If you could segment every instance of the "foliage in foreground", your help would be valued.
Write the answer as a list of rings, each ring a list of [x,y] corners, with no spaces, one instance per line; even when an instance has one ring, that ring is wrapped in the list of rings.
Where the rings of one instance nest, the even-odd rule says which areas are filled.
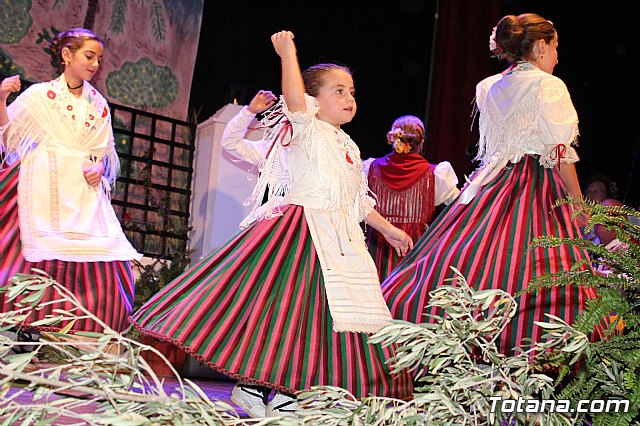
[[[640,218],[640,212],[627,206],[606,206],[586,201],[582,208],[575,211],[575,215],[585,212],[591,216],[585,230],[589,232],[596,226],[604,226],[616,232],[616,236],[622,244],[618,250],[610,250],[581,238],[562,238],[547,236],[535,239],[531,247],[553,247],[568,245],[591,252],[595,265],[601,265],[610,272],[606,274],[595,274],[583,263],[576,264],[568,271],[541,277],[532,283],[531,289],[568,285],[578,283],[595,289],[598,297],[588,301],[586,308],[573,324],[574,328],[588,335],[597,334],[599,339],[589,344],[580,361],[578,370],[570,372],[568,365],[562,365],[561,376],[568,374],[567,383],[557,390],[557,397],[565,399],[612,400],[629,400],[630,409],[628,413],[592,413],[593,425],[619,425],[640,424],[640,244],[640,228],[632,218]]]
[[[254,420],[240,418],[233,408],[220,401],[211,401],[197,385],[175,374],[180,386],[169,391],[140,355],[142,351],[154,349],[113,331],[103,324],[104,333],[82,333],[96,339],[94,344],[68,342],[63,332],[38,342],[31,352],[9,355],[21,342],[0,340],[0,377],[2,381],[0,417],[4,424],[50,424],[61,416],[77,418],[79,424],[143,425],[149,424],[166,425],[206,424],[211,425],[268,424],[312,425],[349,425],[516,424],[570,424],[567,414],[546,412],[522,414],[501,412],[501,406],[494,398],[535,400],[553,398],[553,379],[535,370],[531,362],[550,349],[558,348],[578,359],[588,346],[587,336],[554,318],[548,323],[539,323],[547,332],[544,343],[536,343],[511,358],[498,353],[494,342],[518,308],[511,295],[495,290],[474,292],[458,273],[455,285],[442,286],[435,291],[430,303],[448,314],[433,324],[414,324],[396,321],[371,338],[373,342],[397,346],[395,358],[390,361],[396,370],[408,368],[416,372],[418,379],[415,398],[410,401],[373,397],[358,400],[341,388],[319,387],[300,393],[299,398],[302,408],[297,418]],[[61,286],[49,277],[40,275],[17,275],[6,290],[11,298],[22,294],[23,307],[15,311],[0,314],[0,329],[5,331],[20,325],[30,310],[36,308],[44,286],[54,286],[62,298],[71,299],[77,308],[72,312],[56,311],[56,317],[45,321],[41,325],[75,317],[88,316],[100,321],[87,311]],[[44,353],[54,352],[64,359],[64,363],[39,367],[34,358]],[[17,397],[26,393],[33,395],[33,402],[27,405],[18,402]],[[84,415],[76,413],[89,405],[98,408]],[[113,346],[120,348],[114,355]]]
[[[296,418],[255,420],[240,418],[232,407],[220,401],[211,401],[197,385],[174,374],[179,383],[176,389],[166,390],[163,383],[140,355],[144,351],[158,351],[109,329],[104,323],[104,333],[83,333],[96,342],[77,344],[64,339],[66,329],[41,340],[25,354],[9,354],[24,344],[0,336],[0,424],[52,424],[62,416],[76,418],[80,424],[143,425],[229,425],[252,424],[317,425],[420,425],[459,424],[482,425],[558,425],[569,424],[620,425],[639,424],[638,404],[640,400],[640,291],[638,287],[640,276],[640,228],[626,220],[629,215],[640,217],[640,213],[626,207],[607,207],[586,203],[591,216],[587,231],[598,223],[611,227],[629,248],[624,252],[611,252],[586,240],[543,237],[535,241],[533,247],[548,247],[569,244],[589,251],[613,272],[607,276],[594,275],[586,264],[577,264],[569,271],[538,278],[529,289],[578,283],[596,288],[599,297],[590,301],[572,327],[554,317],[537,324],[545,330],[542,342],[531,342],[529,348],[519,348],[515,356],[507,357],[497,351],[495,341],[515,313],[517,306],[512,296],[499,290],[472,291],[458,271],[451,285],[439,286],[432,294],[429,304],[440,308],[444,314],[433,323],[417,324],[395,321],[370,338],[372,342],[396,346],[396,356],[389,361],[396,371],[408,367],[417,377],[415,398],[409,402],[373,396],[359,400],[341,388],[317,387],[301,393],[298,398],[303,409]],[[71,300],[76,308],[70,312],[59,311],[41,326],[76,317],[89,317],[100,322],[55,281],[44,275],[17,275],[4,290],[12,299],[21,294],[22,307],[12,312],[0,313],[0,331],[19,328],[31,309],[37,309],[44,286],[54,286],[62,299]],[[534,403],[541,400],[570,400],[572,410],[579,399],[629,400],[629,413],[592,413],[587,420],[584,413],[555,412]],[[538,408],[528,413],[515,413],[499,403],[498,399],[524,402]],[[34,359],[53,354],[65,361],[54,365],[39,365]],[[27,406],[17,401],[24,394],[32,395],[33,399]],[[603,338],[593,343],[587,338],[597,331]],[[86,406],[98,407],[90,413],[78,414]],[[615,314],[624,321],[602,321]],[[558,369],[557,374],[547,375],[549,366]]]
[[[558,318],[551,317],[549,322],[536,323],[546,331],[543,344],[532,342],[528,349],[519,349],[514,356],[508,357],[499,353],[495,341],[516,312],[517,304],[511,295],[499,290],[473,291],[457,270],[455,285],[441,286],[432,293],[429,306],[439,306],[444,312],[443,317],[435,317],[435,323],[413,324],[396,320],[371,338],[372,342],[398,345],[395,358],[391,360],[396,369],[409,368],[417,374],[416,393],[413,401],[403,402],[372,397],[358,401],[343,390],[326,388],[304,392],[300,397],[307,408],[313,408],[315,419],[320,424],[432,425],[565,425],[572,424],[571,413],[559,413],[535,403],[541,399],[553,399],[553,379],[536,369],[535,360],[545,359],[549,351],[558,348],[573,356],[567,362],[575,362],[588,346],[588,337],[583,333],[575,330]],[[511,408],[503,410],[502,400],[521,401],[532,408],[529,413],[515,413]]]
[[[169,390],[141,355],[145,351],[153,352],[170,366],[164,355],[152,347],[131,339],[111,329],[80,304],[73,294],[47,275],[18,274],[11,279],[11,284],[2,289],[10,300],[22,295],[19,307],[13,311],[0,313],[0,368],[0,425],[35,425],[56,424],[64,418],[65,424],[90,425],[222,425],[257,424],[255,420],[242,419],[231,406],[221,401],[213,401],[193,382],[182,378],[173,370],[178,386]],[[55,315],[31,325],[50,326],[64,320],[70,320],[69,324],[57,333],[43,333],[37,344],[22,342],[6,337],[13,330],[18,330],[31,311],[64,300],[70,301],[74,307],[71,311],[54,310]],[[76,333],[74,337],[67,334],[75,319],[87,317],[97,322],[105,329],[103,333]],[[40,302],[45,288],[53,286],[60,298],[56,301]],[[261,421],[260,424],[284,424],[279,419]],[[38,362],[38,358],[56,359],[55,364]],[[27,352],[19,351],[26,346]]]

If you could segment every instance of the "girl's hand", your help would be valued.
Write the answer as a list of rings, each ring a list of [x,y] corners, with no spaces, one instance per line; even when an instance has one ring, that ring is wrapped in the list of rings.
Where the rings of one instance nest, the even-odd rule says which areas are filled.
[[[95,163],[86,160],[83,168],[83,172],[85,179],[90,186],[95,187],[99,185],[102,177],[104,173],[104,164],[101,160]]]
[[[413,242],[410,236],[404,231],[392,225],[383,235],[390,245],[394,247],[396,251],[399,256],[405,256],[409,250],[413,248]]]
[[[581,227],[585,227],[588,223],[590,219],[590,215],[586,213],[581,212],[575,219],[577,226]]]
[[[281,31],[276,33],[271,36],[271,40],[273,44],[275,50],[278,55],[282,58],[289,56],[295,56],[297,52],[294,41],[293,42],[294,37],[293,33],[289,31]]]
[[[0,84],[0,102],[6,103],[7,98],[9,97],[10,93],[19,91],[21,86],[20,77],[19,75],[15,75],[4,79]]]
[[[585,227],[588,223],[591,216],[589,211],[585,209],[583,202],[582,195],[574,203],[570,204],[571,211],[572,215],[575,215],[575,222],[578,227]],[[574,214],[577,212],[577,215]]]
[[[260,90],[254,97],[251,101],[248,107],[249,112],[256,114],[260,113],[264,111],[270,107],[277,101],[277,97],[270,91]]]

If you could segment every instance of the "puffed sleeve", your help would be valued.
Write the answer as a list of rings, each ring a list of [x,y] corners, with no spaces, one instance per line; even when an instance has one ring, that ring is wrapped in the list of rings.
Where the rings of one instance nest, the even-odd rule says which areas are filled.
[[[290,111],[283,96],[280,97],[280,103],[282,106],[282,113],[286,119],[285,127],[288,126],[291,132],[291,136],[286,145],[290,145],[294,147],[303,146],[307,146],[313,142],[314,125],[316,116],[318,109],[317,101],[315,98],[305,94],[306,107],[306,111]]]
[[[376,201],[371,195],[367,194],[363,194],[363,195],[359,197],[359,201],[357,207],[356,214],[358,222],[363,222],[367,217],[374,209],[376,205]]]
[[[103,183],[110,185],[113,189],[120,172],[120,163],[117,151],[115,145],[110,109],[107,100],[99,92],[95,91],[92,103],[89,98],[85,98],[85,105],[88,110],[93,110],[98,117],[83,143],[89,150],[90,156],[96,161],[102,161],[104,166]],[[90,86],[94,91],[93,86]]]
[[[362,161],[362,167],[364,175],[368,177],[368,175],[370,168],[371,164],[375,161],[375,158],[369,158],[367,159]]]
[[[500,74],[495,74],[484,79],[478,83],[477,82],[476,89],[475,97],[476,107],[480,110],[482,110],[486,100],[486,96],[488,92],[492,85],[496,83],[503,76]]]
[[[573,146],[576,142],[579,133],[578,126],[578,117],[566,86],[563,81],[556,77],[551,76],[541,82],[539,94],[540,112],[538,123],[545,147],[540,156],[540,163],[545,167],[550,168],[563,163],[573,163],[580,160]]]
[[[368,186],[368,179],[366,174],[362,173],[361,178],[361,183],[356,200],[355,211],[356,218],[358,222],[363,222],[366,218],[374,209],[377,203],[375,196],[370,190]]]
[[[318,107],[317,100],[313,97],[305,93],[306,109],[304,112],[300,111],[291,112],[288,108],[286,102],[283,97],[281,97],[283,104],[283,112],[285,115],[294,126],[294,129],[298,125],[304,125],[309,123],[313,120],[316,115],[318,111]]]
[[[246,105],[229,121],[225,127],[221,140],[221,146],[229,153],[242,160],[259,166],[264,163],[268,151],[269,145],[268,141],[263,140],[253,141],[244,138],[250,124],[256,115],[249,111]]]
[[[21,157],[36,146],[40,141],[39,140],[43,133],[41,126],[35,115],[36,108],[34,106],[42,96],[39,96],[42,85],[34,84],[28,88],[11,103],[7,107],[7,113],[9,120],[2,128],[0,134],[0,141],[5,153],[16,153]]]
[[[451,165],[448,161],[443,161],[437,165],[434,171],[435,191],[435,205],[445,204],[448,205],[457,197],[460,192],[457,186],[458,184],[458,179]]]

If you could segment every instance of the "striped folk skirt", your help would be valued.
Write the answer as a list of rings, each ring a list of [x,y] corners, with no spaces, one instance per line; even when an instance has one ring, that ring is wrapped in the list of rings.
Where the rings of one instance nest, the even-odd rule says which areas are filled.
[[[436,308],[426,309],[430,292],[453,276],[450,265],[461,271],[470,286],[476,290],[501,289],[511,294],[527,288],[530,281],[536,277],[568,269],[577,261],[589,258],[585,251],[565,244],[556,248],[537,248],[529,251],[529,246],[534,237],[548,235],[579,239],[581,235],[577,226],[571,219],[571,208],[568,204],[553,209],[554,202],[568,195],[556,170],[542,167],[535,156],[526,156],[523,160],[507,167],[466,205],[455,202],[446,207],[410,252],[382,284],[384,295],[394,318],[418,323],[425,322],[425,314],[441,315]],[[516,314],[499,339],[499,350],[508,356],[514,346],[524,344],[523,337],[541,341],[542,331],[533,321],[548,321],[544,314],[551,313],[571,324],[588,299],[595,296],[594,290],[577,286],[557,287],[526,293],[517,299],[518,307]]]
[[[0,171],[0,286],[6,285],[11,277],[17,273],[33,273],[32,268],[41,269],[75,295],[82,305],[116,331],[122,331],[129,325],[128,318],[132,311],[134,291],[134,281],[129,261],[95,262],[72,262],[53,260],[34,262],[27,261],[22,257],[18,213],[18,196],[17,189],[19,177],[19,162]],[[53,309],[71,310],[72,306],[68,301],[48,305],[39,310],[32,312],[25,322],[26,325],[54,314]],[[103,328],[90,319],[80,319],[74,325],[72,331],[89,331],[102,332]],[[0,310],[4,312],[16,309],[13,303],[5,300],[5,293],[0,291]],[[49,287],[45,292],[41,303],[57,300],[62,296]],[[36,327],[45,330],[58,330],[68,322],[60,322],[51,327]],[[84,313],[76,312],[79,316]]]
[[[358,398],[373,395],[409,399],[412,395],[412,380],[408,372],[392,375],[385,361],[394,355],[393,349],[370,344],[365,333],[334,333],[319,260],[305,218],[303,208],[299,206],[283,207],[283,216],[254,223],[168,285],[133,315],[134,324],[145,334],[177,345],[212,368],[235,379],[291,393],[317,385],[329,385],[345,388]]]

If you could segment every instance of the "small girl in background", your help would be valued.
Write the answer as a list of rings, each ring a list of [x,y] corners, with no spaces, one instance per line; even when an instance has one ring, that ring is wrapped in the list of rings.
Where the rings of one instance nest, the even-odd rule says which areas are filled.
[[[301,73],[292,32],[283,31],[272,35],[272,43],[281,60],[283,100],[265,113],[265,122],[279,122],[267,136],[271,143],[246,141],[242,138],[255,114],[262,112],[276,100],[272,94],[262,91],[228,125],[222,142],[225,148],[243,159],[259,164],[261,172],[252,197],[255,207],[242,225],[245,229],[167,286],[143,306],[132,318],[143,333],[178,345],[214,369],[237,380],[230,399],[252,417],[287,416],[298,410],[294,394],[318,384],[343,387],[360,399],[371,395],[408,399],[412,397],[412,379],[407,371],[393,374],[385,361],[394,355],[394,348],[368,343],[368,335],[390,323],[391,316],[383,297],[374,263],[366,248],[360,222],[364,220],[382,233],[401,255],[413,246],[412,238],[376,213],[362,169],[359,149],[340,126],[353,120],[356,110],[353,79],[347,68],[333,64],[318,64]],[[267,203],[261,203],[268,189]],[[272,389],[277,393],[268,401]]]
[[[391,223],[408,233],[415,242],[426,230],[433,218],[436,206],[451,203],[459,193],[457,177],[450,163],[446,161],[433,165],[420,155],[425,141],[425,130],[423,122],[417,117],[410,115],[405,115],[396,119],[387,135],[387,143],[392,146],[392,152],[384,157],[367,159],[363,163],[363,168],[368,178],[369,189],[377,196],[376,210]],[[395,249],[389,245],[380,233],[369,226],[366,230],[366,239],[369,250],[375,262],[381,282],[394,269],[400,259]]]

